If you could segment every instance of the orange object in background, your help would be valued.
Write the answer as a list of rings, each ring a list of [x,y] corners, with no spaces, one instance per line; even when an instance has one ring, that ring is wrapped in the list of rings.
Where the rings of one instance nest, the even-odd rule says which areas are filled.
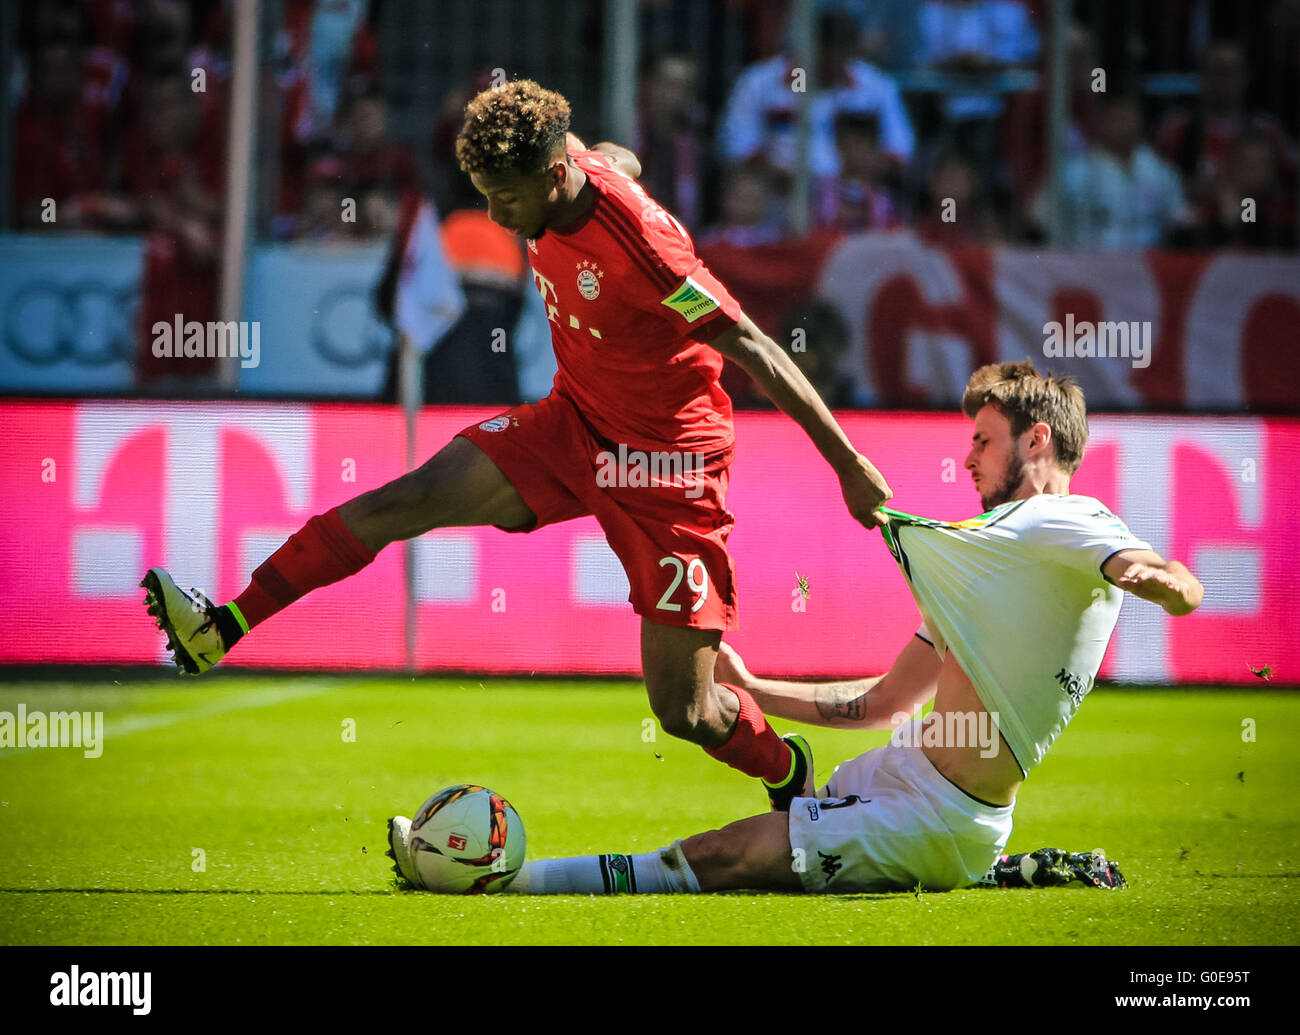
[[[443,220],[441,227],[444,252],[448,261],[462,277],[472,280],[495,280],[514,284],[524,275],[525,262],[521,244],[513,234],[494,223],[485,212],[478,210],[458,210],[448,214]]]

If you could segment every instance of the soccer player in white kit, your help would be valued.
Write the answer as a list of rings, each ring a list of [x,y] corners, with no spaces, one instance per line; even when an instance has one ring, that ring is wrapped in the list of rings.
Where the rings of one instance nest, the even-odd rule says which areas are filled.
[[[923,624],[884,675],[840,683],[785,682],[752,676],[737,653],[724,645],[714,677],[746,687],[766,714],[830,728],[895,729],[890,743],[845,762],[813,797],[796,797],[788,809],[747,818],[640,855],[610,854],[526,863],[508,890],[527,893],[701,892],[743,888],[837,893],[908,889],[948,890],[1016,875],[1021,857],[1003,857],[1018,789],[1067,725],[1093,685],[1126,591],[1182,616],[1199,606],[1204,589],[1184,565],[1161,557],[1097,499],[1070,494],[1070,479],[1082,460],[1088,432],[1083,393],[1070,379],[1039,375],[1030,361],[989,365],[971,375],[962,409],[975,425],[966,464],[986,512],[956,524],[930,520],[882,508],[889,521],[881,529],[922,613]],[[1049,849],[1033,858],[1066,874],[1073,857]],[[409,846],[394,844],[398,873],[411,874]],[[935,708],[922,719],[910,718],[932,698]]]

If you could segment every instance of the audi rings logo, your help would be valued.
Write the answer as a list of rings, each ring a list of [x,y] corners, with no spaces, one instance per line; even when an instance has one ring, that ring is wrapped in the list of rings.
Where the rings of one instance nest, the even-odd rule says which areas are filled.
[[[59,282],[32,280],[17,287],[5,305],[0,327],[4,348],[24,362],[33,366],[47,366],[68,360],[83,366],[101,366],[131,359],[134,351],[134,322],[138,296],[138,285],[113,287],[100,281]]]
[[[315,307],[310,336],[311,347],[323,358],[334,365],[352,369],[362,367],[385,358],[391,349],[392,333],[378,320],[373,308],[370,289],[360,285],[343,285],[332,289],[322,295]]]

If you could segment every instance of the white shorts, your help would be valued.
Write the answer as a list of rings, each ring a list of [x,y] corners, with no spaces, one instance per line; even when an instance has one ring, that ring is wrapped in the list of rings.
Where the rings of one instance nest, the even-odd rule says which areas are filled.
[[[798,871],[806,892],[843,893],[914,889],[918,883],[927,890],[949,890],[971,885],[984,877],[1007,843],[1012,829],[1013,806],[995,807],[975,800],[946,779],[918,748],[891,743],[838,765],[821,798],[796,798],[790,806],[789,833]]]

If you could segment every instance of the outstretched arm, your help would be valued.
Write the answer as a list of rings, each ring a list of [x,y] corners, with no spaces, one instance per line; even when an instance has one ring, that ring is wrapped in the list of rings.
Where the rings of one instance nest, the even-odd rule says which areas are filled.
[[[935,695],[941,661],[933,647],[919,637],[913,637],[885,675],[844,682],[798,682],[762,679],[750,673],[739,654],[725,642],[721,644],[714,674],[715,681],[737,685],[748,691],[766,714],[819,726],[850,729],[892,729],[899,725],[899,716],[909,718]]]
[[[759,329],[743,312],[739,321],[710,342],[711,346],[745,370],[777,407],[799,424],[840,478],[842,492],[851,515],[869,529],[882,521],[876,510],[892,497],[892,492],[881,474],[850,442],[816,391],[786,352]]]
[[[1180,616],[1188,614],[1201,604],[1205,590],[1197,578],[1179,561],[1166,561],[1156,552],[1148,550],[1122,550],[1111,556],[1103,566],[1103,573],[1107,579],[1117,586],[1145,600],[1157,603],[1171,615]]]

